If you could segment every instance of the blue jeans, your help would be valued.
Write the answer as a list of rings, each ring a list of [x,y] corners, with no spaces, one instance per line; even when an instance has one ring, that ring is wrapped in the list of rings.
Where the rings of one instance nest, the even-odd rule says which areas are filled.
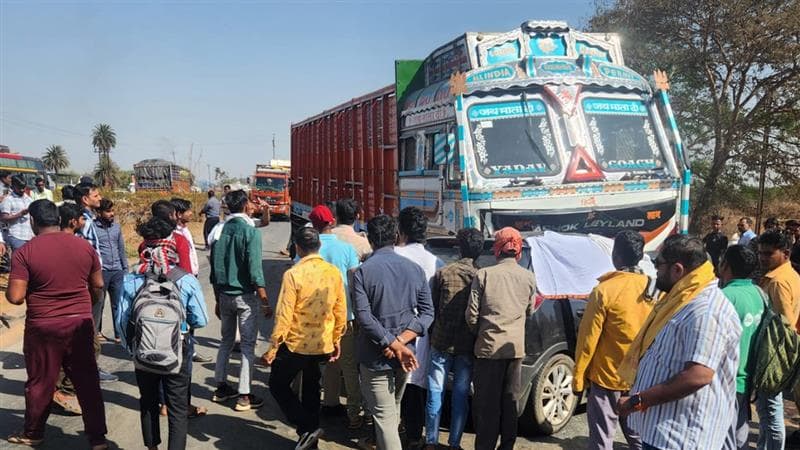
[[[455,355],[439,351],[431,346],[430,362],[428,374],[428,393],[426,405],[426,444],[438,444],[439,428],[443,400],[448,374],[451,370],[455,373],[452,391],[450,434],[448,444],[453,447],[459,447],[468,414],[468,398],[471,381],[473,358],[470,354]]]
[[[785,443],[785,431],[783,401],[783,397],[782,393],[772,396],[767,395],[759,392],[756,398],[756,406],[759,419],[759,435],[757,448],[760,450],[783,450]]]
[[[116,317],[117,311],[117,304],[122,295],[124,279],[126,272],[128,271],[121,269],[119,270],[103,270],[102,273],[104,284],[102,301],[92,305],[92,309],[97,333],[102,333],[102,320],[106,294],[108,294],[109,302],[111,306],[112,314],[112,319]],[[119,338],[119,331],[114,326],[114,337]]]

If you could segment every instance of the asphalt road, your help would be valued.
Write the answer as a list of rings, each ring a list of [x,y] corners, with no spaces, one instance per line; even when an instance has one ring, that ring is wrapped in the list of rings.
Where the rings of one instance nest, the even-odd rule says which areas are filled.
[[[287,423],[268,391],[269,368],[259,365],[256,369],[253,393],[265,398],[265,405],[261,409],[245,412],[234,412],[232,404],[217,404],[210,401],[214,386],[213,377],[214,363],[193,364],[193,403],[210,409],[208,416],[190,420],[188,449],[293,449],[296,438],[294,431]],[[132,364],[122,348],[113,344],[104,344],[100,364],[102,368],[119,376],[120,381],[102,385],[109,433],[108,438],[112,448],[129,449],[143,449],[138,410],[138,393]],[[3,438],[22,427],[24,414],[24,383],[26,379],[21,340],[4,339],[0,346],[0,434]],[[267,278],[269,298],[274,302],[277,298],[282,273],[289,267],[289,259],[277,253],[287,242],[289,226],[287,222],[274,222],[262,230],[264,249],[264,270]],[[521,449],[571,449],[586,448],[587,427],[584,411],[580,410],[562,431],[553,436],[536,436],[520,437],[515,447]],[[54,408],[47,425],[44,444],[38,448],[59,450],[85,448],[87,444],[80,417],[65,415]],[[209,326],[196,332],[199,353],[215,357],[219,339],[219,322],[213,315],[213,296],[208,280],[207,253],[200,251],[200,258],[202,263],[200,276],[211,318]],[[365,435],[365,431],[351,433],[345,429],[343,419],[326,419],[322,424],[327,433],[318,447],[322,449],[355,448],[358,438]],[[273,321],[260,318],[260,331],[256,351],[260,355],[265,349]],[[107,336],[112,334],[110,309],[107,305],[105,312],[104,330]],[[233,354],[229,373],[238,374],[239,354]],[[473,448],[474,434],[467,432],[464,437],[463,448]],[[166,439],[167,421],[163,418],[162,423],[162,439]],[[0,448],[18,448],[2,439]],[[619,432],[617,448],[627,448]],[[446,433],[441,433],[440,442],[446,442]]]

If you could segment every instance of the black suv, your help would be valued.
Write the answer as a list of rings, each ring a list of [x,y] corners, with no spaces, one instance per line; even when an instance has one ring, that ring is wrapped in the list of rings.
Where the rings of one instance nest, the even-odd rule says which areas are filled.
[[[538,309],[526,319],[526,355],[523,361],[522,370],[523,393],[519,399],[520,427],[523,432],[549,435],[557,432],[568,423],[580,399],[573,393],[572,384],[574,369],[574,358],[577,330],[586,305],[585,299],[560,299],[556,300],[537,298]],[[459,256],[455,238],[437,238],[427,240],[428,249],[447,263],[457,260]],[[495,264],[495,258],[491,252],[492,240],[486,240],[484,254],[478,261],[478,266],[484,267]],[[525,244],[520,264],[530,270],[530,248]]]

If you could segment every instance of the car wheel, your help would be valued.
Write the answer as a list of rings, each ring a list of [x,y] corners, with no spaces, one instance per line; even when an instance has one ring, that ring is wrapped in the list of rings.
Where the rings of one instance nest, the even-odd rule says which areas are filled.
[[[542,370],[534,376],[528,403],[521,419],[525,428],[540,434],[551,435],[562,429],[569,421],[573,414],[579,399],[572,390],[572,383],[574,371],[574,362],[568,355],[556,354],[544,365]]]

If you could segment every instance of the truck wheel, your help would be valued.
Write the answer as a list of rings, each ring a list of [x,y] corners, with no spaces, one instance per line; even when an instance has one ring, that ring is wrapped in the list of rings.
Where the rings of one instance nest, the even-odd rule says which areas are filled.
[[[550,435],[560,431],[569,421],[573,414],[579,399],[572,390],[572,383],[574,371],[574,362],[569,356],[562,354],[556,354],[544,365],[542,370],[534,376],[532,387],[526,409],[520,419],[524,430],[539,434]]]

